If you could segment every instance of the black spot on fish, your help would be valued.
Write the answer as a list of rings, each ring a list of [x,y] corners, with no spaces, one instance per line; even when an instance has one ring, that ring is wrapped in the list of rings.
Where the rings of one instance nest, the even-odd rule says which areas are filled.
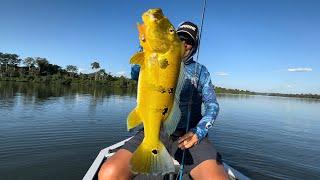
[[[168,112],[168,108],[167,107],[163,109],[162,114],[163,115],[164,115]]]
[[[165,93],[166,91],[164,87],[160,86],[159,86],[158,90],[162,93]]]
[[[152,152],[155,156],[158,152],[155,148],[153,151],[152,149]]]
[[[159,64],[161,69],[165,69],[169,64],[167,60],[168,59],[161,59],[160,61],[159,59]]]
[[[174,92],[174,88],[169,88],[168,93],[171,94]]]

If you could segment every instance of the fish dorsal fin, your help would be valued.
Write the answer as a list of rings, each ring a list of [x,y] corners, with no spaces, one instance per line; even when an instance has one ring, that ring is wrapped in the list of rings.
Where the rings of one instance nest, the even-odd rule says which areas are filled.
[[[181,111],[179,107],[180,97],[181,91],[185,81],[184,63],[182,61],[181,63],[179,77],[176,87],[174,101],[172,108],[169,114],[167,119],[163,122],[163,127],[165,131],[168,135],[171,135],[175,130],[181,117]]]
[[[144,59],[145,55],[144,57],[144,52],[139,52],[135,54],[131,57],[130,62],[130,64],[134,64],[143,65],[144,61],[145,57]]]

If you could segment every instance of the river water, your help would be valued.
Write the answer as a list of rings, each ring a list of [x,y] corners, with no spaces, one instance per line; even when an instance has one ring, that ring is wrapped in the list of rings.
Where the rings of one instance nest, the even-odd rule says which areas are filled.
[[[124,89],[113,89],[100,87],[66,86],[54,86],[24,83],[16,83],[0,82],[0,179],[53,179],[66,180],[82,178],[100,150],[132,135],[126,129],[126,118],[129,112],[135,107],[136,99],[135,92]],[[222,154],[224,161],[252,179],[320,179],[320,101],[307,99],[260,96],[228,95],[222,94],[217,97],[221,110],[214,126],[209,133],[210,140],[214,142],[216,149]]]

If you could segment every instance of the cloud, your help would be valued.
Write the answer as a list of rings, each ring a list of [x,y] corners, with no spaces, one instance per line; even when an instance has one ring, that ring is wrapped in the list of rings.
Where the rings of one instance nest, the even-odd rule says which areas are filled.
[[[312,68],[288,68],[288,71],[291,72],[311,72],[312,70]]]
[[[219,76],[229,76],[229,73],[223,72],[215,72],[214,75]]]

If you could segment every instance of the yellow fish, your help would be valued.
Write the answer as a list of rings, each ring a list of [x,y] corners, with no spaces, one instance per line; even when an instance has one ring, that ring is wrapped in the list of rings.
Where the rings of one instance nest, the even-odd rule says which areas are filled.
[[[143,13],[142,17],[144,24],[138,24],[139,38],[143,51],[133,55],[130,61],[131,64],[139,64],[141,68],[138,82],[137,105],[129,115],[127,119],[127,126],[129,130],[143,123],[144,129],[144,138],[142,142],[134,153],[130,161],[131,171],[135,173],[152,174],[164,174],[175,171],[173,161],[171,157],[163,144],[160,140],[160,130],[161,126],[169,135],[174,131],[179,120],[180,120],[181,114],[179,107],[179,98],[184,77],[184,66],[182,59],[185,49],[176,32],[174,27],[164,15],[161,9],[151,9]]]

